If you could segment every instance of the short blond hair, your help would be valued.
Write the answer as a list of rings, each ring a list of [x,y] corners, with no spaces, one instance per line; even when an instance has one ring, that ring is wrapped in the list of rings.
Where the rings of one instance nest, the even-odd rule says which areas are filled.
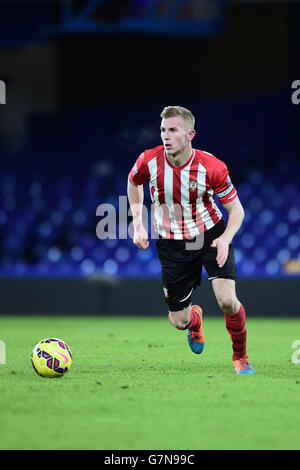
[[[192,113],[187,109],[183,107],[179,106],[168,106],[163,109],[163,110],[160,116],[161,116],[162,119],[167,119],[167,118],[179,116],[182,117],[188,128],[194,130],[195,123],[195,119]]]

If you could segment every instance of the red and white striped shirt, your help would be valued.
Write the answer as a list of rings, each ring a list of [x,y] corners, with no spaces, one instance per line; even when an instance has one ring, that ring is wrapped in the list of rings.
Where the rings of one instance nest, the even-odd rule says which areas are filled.
[[[129,180],[136,185],[143,185],[148,179],[154,215],[154,225],[156,232],[164,238],[179,239],[191,239],[204,231],[210,229],[221,220],[222,215],[213,198],[214,193],[222,204],[232,202],[237,196],[237,192],[230,179],[227,167],[223,162],[211,154],[201,150],[193,149],[191,156],[184,165],[176,167],[169,161],[164,151],[164,146],[160,145],[152,149],[144,151],[138,158],[129,175]]]

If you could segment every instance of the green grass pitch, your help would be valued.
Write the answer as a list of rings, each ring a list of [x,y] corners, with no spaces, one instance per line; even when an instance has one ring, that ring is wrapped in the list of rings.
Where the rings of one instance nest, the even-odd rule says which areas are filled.
[[[207,341],[203,354],[198,356],[190,352],[185,333],[172,327],[167,318],[37,317],[0,317],[0,339],[6,344],[6,364],[0,364],[0,449],[94,449],[119,450],[268,449],[300,449],[300,366],[292,362],[292,343],[300,337],[300,319],[247,319],[249,359],[256,371],[255,376],[237,376],[233,370],[231,342],[223,318],[205,318],[204,328]],[[39,340],[52,336],[62,338],[69,344],[73,354],[73,363],[70,373],[58,379],[43,379],[34,372],[30,359],[31,350]]]

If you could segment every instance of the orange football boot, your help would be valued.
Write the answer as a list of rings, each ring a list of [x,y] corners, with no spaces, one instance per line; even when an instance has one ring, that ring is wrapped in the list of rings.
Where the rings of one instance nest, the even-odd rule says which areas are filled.
[[[237,360],[233,360],[233,364],[236,372],[238,375],[245,374],[255,374],[255,372],[251,364],[249,363],[247,355],[246,355],[242,358]]]
[[[201,354],[203,351],[205,344],[205,338],[203,330],[203,326],[202,315],[203,313],[201,307],[197,305],[193,305],[190,309],[197,313],[200,317],[201,322],[200,327],[198,331],[193,331],[189,329],[187,331],[188,342],[190,347],[193,352],[197,354]]]

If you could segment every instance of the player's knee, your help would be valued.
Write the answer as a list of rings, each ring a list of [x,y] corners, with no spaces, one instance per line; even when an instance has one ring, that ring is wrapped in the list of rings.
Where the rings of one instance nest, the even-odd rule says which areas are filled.
[[[174,325],[177,329],[182,330],[188,329],[187,328],[189,322],[184,322],[180,320]]]
[[[218,303],[221,310],[226,313],[230,315],[235,314],[238,309],[237,307],[238,305],[238,301],[236,297],[234,296],[222,296],[224,297],[218,299]]]
[[[189,319],[186,311],[181,311],[179,312],[170,312],[169,317],[171,324],[176,328],[180,330],[186,330],[189,323]]]

